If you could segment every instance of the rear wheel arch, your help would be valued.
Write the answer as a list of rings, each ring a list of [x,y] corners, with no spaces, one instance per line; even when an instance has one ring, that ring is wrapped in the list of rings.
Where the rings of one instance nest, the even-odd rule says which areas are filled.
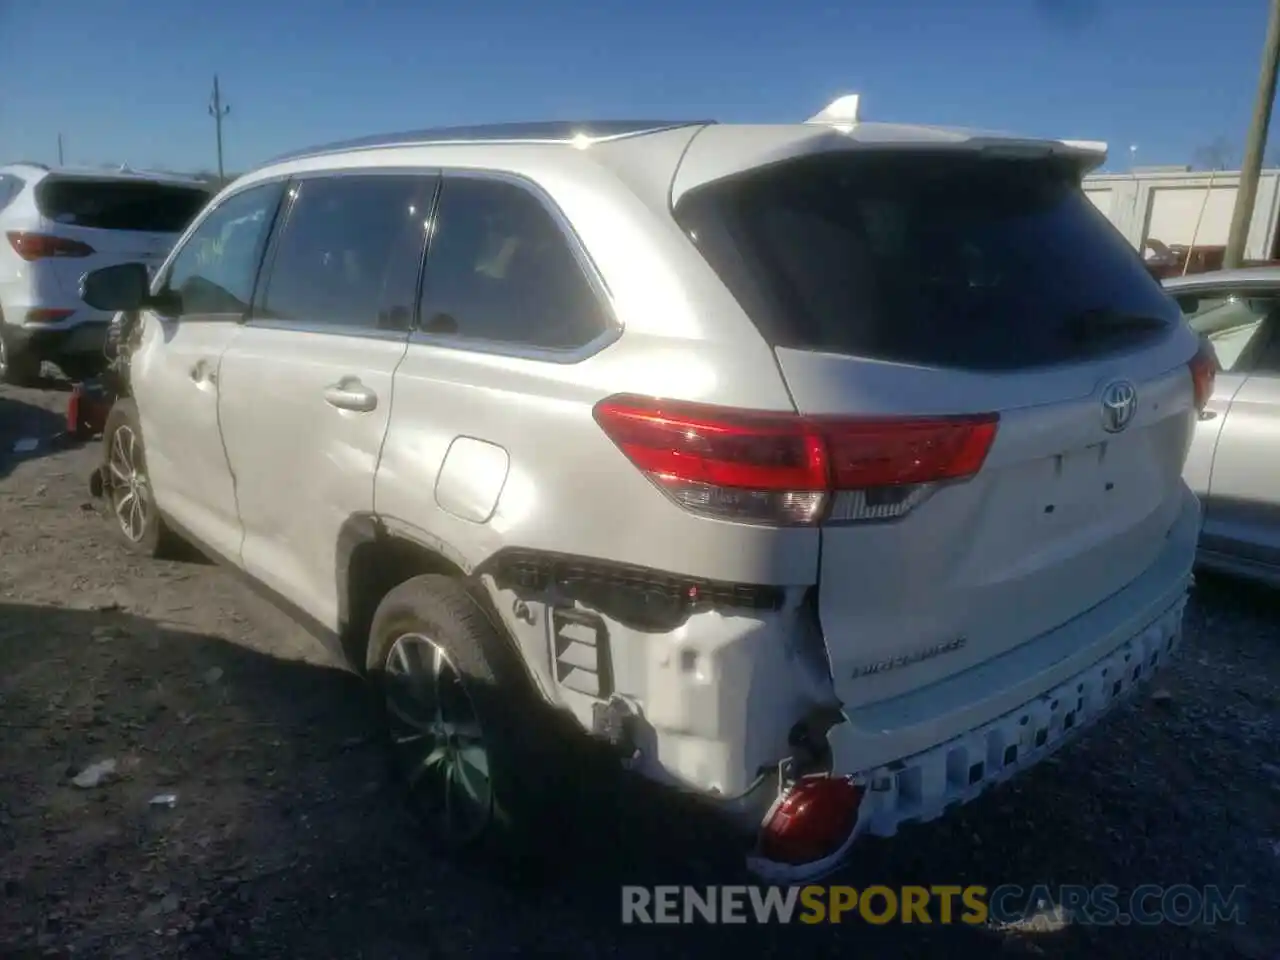
[[[474,571],[461,555],[447,544],[396,520],[365,513],[349,516],[338,533],[336,572],[340,633],[343,649],[349,662],[359,670],[364,670],[370,628],[379,603],[392,589],[417,576],[435,574],[471,583]]]

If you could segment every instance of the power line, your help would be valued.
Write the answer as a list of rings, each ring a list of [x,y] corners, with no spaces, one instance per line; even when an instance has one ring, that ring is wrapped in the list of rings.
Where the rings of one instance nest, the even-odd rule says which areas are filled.
[[[230,111],[230,105],[222,102],[218,77],[215,73],[213,80],[213,88],[211,100],[209,106],[209,112],[215,121],[217,152],[217,168],[220,187],[224,180],[223,143],[222,127],[223,119]]]

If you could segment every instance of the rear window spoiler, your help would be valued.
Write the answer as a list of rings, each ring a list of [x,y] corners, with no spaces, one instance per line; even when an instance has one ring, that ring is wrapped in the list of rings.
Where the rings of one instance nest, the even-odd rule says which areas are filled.
[[[901,150],[982,151],[992,156],[1061,158],[1069,162],[1081,178],[1105,162],[1108,152],[1106,143],[1071,139],[1026,138],[988,131],[866,121],[860,114],[861,101],[857,94],[838,98],[806,121],[790,124],[718,124],[702,127],[690,140],[670,183],[669,202],[673,208],[684,194],[701,186],[791,160],[822,153],[864,150]]]
[[[966,146],[996,155],[1035,157],[1039,156],[1064,155],[1076,160],[1083,174],[1091,171],[1104,163],[1108,154],[1107,142],[1072,139],[1033,139],[997,134],[980,134],[976,131],[957,131],[960,135],[970,133]],[[844,133],[851,133],[860,120],[860,94],[847,94],[838,97],[817,113],[807,119],[804,123],[832,127]]]

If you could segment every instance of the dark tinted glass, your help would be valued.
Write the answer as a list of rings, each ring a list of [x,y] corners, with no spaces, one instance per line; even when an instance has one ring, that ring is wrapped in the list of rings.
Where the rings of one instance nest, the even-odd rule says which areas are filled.
[[[1148,274],[1134,250],[1082,194],[1077,173],[1065,164],[973,156],[895,153],[827,155],[788,162],[736,179],[709,185],[682,198],[675,215],[772,344],[779,346],[832,352],[893,361],[975,369],[1011,369],[1053,364],[1126,348],[1158,335],[1178,318],[1177,309]]]
[[[181,314],[229,314],[242,316],[247,313],[264,244],[285,185],[281,182],[247,189],[224,200],[196,228],[174,257],[166,276],[165,287],[181,297]]]
[[[58,223],[96,229],[165,233],[178,233],[185,229],[210,199],[210,194],[203,190],[172,185],[108,180],[47,178],[36,187],[37,203],[43,216]]]
[[[446,179],[443,185],[437,219],[437,234],[432,240],[424,284],[420,324],[425,332],[452,334],[481,340],[554,349],[570,349],[590,342],[606,328],[602,307],[557,221],[537,197],[519,185],[497,180],[462,178]]]
[[[407,331],[410,327],[435,180],[429,177],[399,176],[344,176],[302,181],[275,251],[259,317],[274,320]]]

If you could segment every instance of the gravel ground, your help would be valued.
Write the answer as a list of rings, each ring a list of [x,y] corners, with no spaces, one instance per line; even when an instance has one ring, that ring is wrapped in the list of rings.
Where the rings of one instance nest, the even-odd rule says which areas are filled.
[[[1245,925],[1091,927],[1053,922],[998,931],[935,926],[623,927],[619,921],[619,883],[733,883],[742,877],[704,849],[668,807],[639,812],[631,795],[571,811],[553,828],[568,837],[559,872],[512,875],[437,860],[422,846],[388,787],[361,682],[336,666],[300,628],[229,575],[209,563],[136,561],[114,546],[102,508],[89,500],[86,480],[98,450],[56,442],[65,395],[52,383],[45,390],[0,390],[0,957],[164,957],[413,958],[532,953],[571,957],[693,957],[730,949],[743,956],[938,956],[1003,954],[1057,957],[1280,957],[1280,601],[1272,594],[1214,580],[1197,586],[1182,654],[1153,691],[1040,767],[941,822],[909,829],[893,841],[865,841],[838,882],[854,884],[1111,884],[1128,891],[1145,883],[1244,886]],[[70,782],[87,764],[114,759],[116,773],[100,786],[82,790]],[[37,450],[14,453],[14,442],[39,437]],[[177,796],[172,808],[150,803],[162,793]]]

